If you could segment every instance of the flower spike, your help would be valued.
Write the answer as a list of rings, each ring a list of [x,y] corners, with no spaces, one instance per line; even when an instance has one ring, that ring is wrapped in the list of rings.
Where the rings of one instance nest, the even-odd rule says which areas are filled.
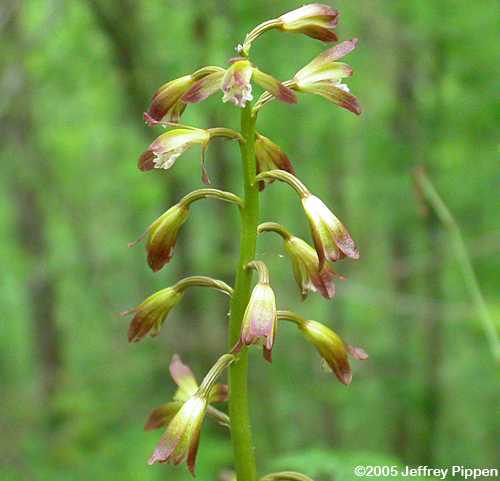
[[[249,301],[243,316],[240,340],[235,350],[237,351],[244,345],[263,344],[263,353],[264,357],[268,362],[272,362],[272,350],[275,339],[277,327],[276,304],[274,292],[269,284],[269,275],[268,270],[264,263],[260,261],[252,261],[247,265],[247,269],[254,269],[258,271],[259,279],[253,290]]]
[[[306,299],[310,291],[315,292],[319,292],[325,299],[332,299],[335,295],[335,286],[333,281],[334,277],[344,278],[332,270],[329,265],[325,263],[321,269],[319,265],[319,260],[316,252],[311,246],[301,239],[291,234],[282,226],[275,223],[270,222],[261,224],[258,228],[258,233],[267,232],[273,232],[277,233],[282,237],[285,249],[292,262],[292,266],[295,279],[301,292],[302,300]]]
[[[196,103],[202,101],[220,89],[223,93],[223,102],[230,102],[241,108],[245,107],[247,101],[253,100],[251,80],[253,80],[263,88],[281,101],[289,103],[296,103],[297,101],[295,93],[276,79],[253,66],[250,61],[245,58],[237,58],[232,60],[229,68],[222,73],[211,74],[195,83],[182,97],[181,100],[186,103]]]
[[[359,259],[359,252],[354,242],[346,228],[319,198],[311,194],[307,188],[298,178],[280,169],[261,173],[256,177],[256,181],[261,181],[271,179],[275,179],[280,180],[290,185],[300,195],[302,204],[310,225],[317,254],[318,254],[320,268],[323,268],[326,259],[333,261],[339,260],[346,256],[355,259]]]
[[[290,321],[296,324],[307,340],[313,344],[339,381],[346,385],[350,384],[352,380],[352,373],[348,358],[349,355],[358,360],[366,360],[368,356],[363,349],[349,346],[332,330],[323,324],[315,321],[305,319],[290,311],[278,311],[278,319]]]
[[[203,276],[191,276],[181,280],[174,285],[156,292],[136,307],[123,312],[123,316],[134,314],[128,333],[128,338],[130,342],[137,342],[141,340],[149,333],[152,338],[159,334],[160,329],[169,313],[181,300],[186,289],[193,286],[210,287],[223,292],[230,296],[232,293],[232,288],[222,281]]]
[[[178,465],[187,459],[188,469],[194,477],[196,459],[203,422],[208,409],[210,394],[218,378],[227,367],[235,360],[235,356],[225,353],[216,363],[205,377],[197,391],[187,399],[170,423],[149,460],[149,465],[157,462]]]

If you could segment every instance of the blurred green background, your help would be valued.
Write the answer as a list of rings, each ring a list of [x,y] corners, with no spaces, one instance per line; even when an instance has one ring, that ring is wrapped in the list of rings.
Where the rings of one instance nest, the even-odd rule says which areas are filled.
[[[129,320],[116,314],[186,274],[211,275],[231,282],[237,255],[237,212],[230,206],[210,200],[197,203],[183,228],[172,263],[155,275],[147,268],[142,246],[126,248],[161,212],[190,190],[200,187],[198,152],[187,152],[169,172],[139,173],[135,159],[162,129],[146,129],[141,115],[158,85],[208,64],[223,65],[253,25],[299,6],[297,1],[137,0],[5,0],[0,7],[0,130],[0,228],[2,329],[0,355],[1,481],[177,481],[190,479],[184,467],[145,464],[161,433],[141,431],[148,412],[174,393],[167,366],[174,351],[191,365],[199,379],[226,346],[227,299],[211,291],[192,289],[168,319],[159,337],[130,346],[125,337]],[[350,279],[337,283],[338,297],[329,303],[314,294],[302,304],[279,240],[270,234],[259,240],[258,254],[269,266],[279,305],[329,324],[345,339],[368,350],[370,360],[354,364],[354,381],[348,389],[320,369],[317,353],[287,324],[279,333],[272,366],[263,362],[257,350],[251,357],[252,412],[259,471],[299,469],[321,481],[352,480],[355,464],[388,464],[494,466],[498,452],[498,373],[479,318],[469,296],[449,236],[433,215],[423,215],[412,184],[412,168],[422,163],[460,224],[493,319],[499,315],[498,108],[493,99],[498,95],[498,3],[486,0],[474,7],[464,0],[356,0],[335,0],[342,16],[338,29],[341,39],[360,37],[359,47],[345,60],[356,69],[348,84],[365,109],[359,118],[315,96],[301,96],[298,106],[269,104],[259,118],[259,130],[286,150],[300,178],[346,222],[362,253],[360,262],[344,262],[337,268]],[[285,80],[322,50],[321,43],[303,36],[270,32],[256,43],[251,55],[261,69]],[[262,194],[262,219],[278,221],[308,240],[310,235],[297,198],[286,186],[275,184]],[[215,481],[221,470],[232,466],[228,434],[208,420],[202,436],[197,479]],[[213,142],[206,159],[214,186],[241,192],[239,151],[233,142]],[[238,127],[238,110],[216,96],[187,110],[182,122],[193,125]]]

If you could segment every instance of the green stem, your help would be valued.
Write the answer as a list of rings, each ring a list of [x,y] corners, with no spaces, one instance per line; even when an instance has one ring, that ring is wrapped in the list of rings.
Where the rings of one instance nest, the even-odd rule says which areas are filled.
[[[255,118],[251,116],[252,108],[248,102],[241,115],[241,133],[245,141],[240,144],[244,178],[244,202],[241,212],[240,245],[240,255],[233,295],[231,302],[231,314],[229,332],[229,344],[230,348],[238,342],[240,335],[242,318],[250,297],[252,272],[246,268],[248,263],[254,260],[256,248],[257,229],[259,214],[259,197],[258,186],[255,180],[256,174],[255,149]],[[230,391],[229,412],[232,428],[231,433],[236,471],[238,481],[256,481],[256,466],[249,411],[247,378],[248,366],[248,352],[242,350],[238,360],[230,367],[229,380]]]
[[[451,213],[425,173],[422,168],[415,169],[415,178],[421,190],[427,201],[433,208],[442,224],[447,228],[454,244],[456,255],[461,267],[467,289],[468,288],[482,323],[484,331],[490,347],[492,354],[497,362],[500,362],[500,345],[498,333],[494,322],[490,315],[468,252],[459,227]]]

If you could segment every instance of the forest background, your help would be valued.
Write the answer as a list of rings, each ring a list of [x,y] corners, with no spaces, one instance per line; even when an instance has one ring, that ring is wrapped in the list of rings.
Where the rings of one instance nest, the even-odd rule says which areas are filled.
[[[170,398],[174,389],[167,370],[172,353],[178,352],[200,378],[225,346],[228,300],[205,290],[192,290],[170,316],[158,339],[130,345],[126,338],[128,321],[117,314],[186,273],[211,275],[231,282],[237,251],[237,214],[230,207],[209,201],[196,205],[181,233],[173,262],[158,274],[149,272],[142,247],[126,248],[165,209],[200,184],[197,152],[187,152],[169,172],[140,173],[136,158],[161,130],[145,128],[141,115],[158,85],[208,64],[223,66],[252,26],[299,6],[295,1],[80,0],[6,1],[0,7],[0,228],[2,331],[0,338],[0,421],[1,481],[181,481],[189,478],[184,468],[145,465],[160,434],[141,430],[149,410]],[[492,0],[473,6],[464,0],[355,0],[337,0],[334,6],[342,12],[338,32],[342,39],[359,37],[359,46],[346,60],[356,72],[348,84],[365,109],[359,118],[314,96],[301,96],[296,106],[268,104],[260,116],[260,131],[287,151],[301,179],[343,219],[360,247],[361,259],[338,267],[349,281],[337,283],[337,297],[329,303],[314,294],[301,305],[288,260],[282,257],[281,244],[274,236],[262,236],[257,251],[269,267],[281,304],[332,326],[341,336],[370,353],[369,362],[355,364],[353,384],[346,388],[320,369],[318,355],[287,325],[279,333],[272,366],[262,362],[257,352],[251,359],[251,390],[257,454],[261,470],[298,469],[321,481],[353,480],[352,467],[358,464],[495,466],[498,452],[498,370],[477,311],[471,299],[448,231],[415,193],[412,170],[422,164],[460,226],[492,318],[499,318],[498,103],[498,5]],[[256,42],[252,54],[259,67],[285,81],[323,49],[322,44],[297,35],[271,33]],[[227,432],[207,421],[201,440],[198,479],[212,481],[231,464],[231,449]],[[307,240],[308,227],[293,193],[278,182],[264,192],[263,219],[279,221]],[[207,165],[215,186],[241,192],[237,145],[215,141],[208,150]],[[202,105],[189,107],[183,122],[197,126],[238,126],[238,109],[222,104],[217,94]]]

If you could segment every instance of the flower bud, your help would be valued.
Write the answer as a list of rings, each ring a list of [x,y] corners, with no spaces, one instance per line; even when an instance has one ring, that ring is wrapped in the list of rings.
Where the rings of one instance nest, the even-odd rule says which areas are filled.
[[[333,31],[337,24],[339,12],[326,5],[314,3],[305,5],[295,10],[286,13],[278,18],[281,22],[280,29],[287,32],[296,32],[301,33],[324,42],[331,42],[336,41],[338,37]]]
[[[310,291],[314,292],[318,292],[327,299],[332,299],[335,295],[335,286],[333,280],[336,274],[326,263],[320,268],[318,256],[315,250],[307,243],[297,237],[292,236],[284,240],[284,247],[292,262],[293,271],[295,279],[301,291],[302,298],[305,299]]]
[[[169,262],[172,257],[178,234],[181,227],[187,219],[189,210],[185,203],[180,202],[169,209],[151,224],[145,234],[147,234],[146,249],[148,254],[147,259],[150,268],[155,272],[159,271],[163,266]],[[131,247],[141,240],[143,236],[135,242],[128,245]]]
[[[179,122],[181,116],[186,107],[186,103],[181,100],[181,97],[193,86],[195,82],[204,78],[210,75],[223,72],[224,70],[218,67],[205,67],[190,75],[184,76],[166,83],[160,87],[153,97],[147,112],[144,114],[144,118],[149,125],[163,124],[169,122]]]
[[[311,194],[307,194],[302,197],[302,203],[311,228],[315,246],[318,255],[320,267],[323,267],[326,259],[333,261],[337,261],[345,256],[355,259],[359,259],[359,252],[353,240],[347,230],[339,220],[318,197]]]
[[[259,280],[253,290],[242,320],[242,327],[240,341],[241,345],[263,344],[263,350],[264,358],[271,363],[272,355],[272,350],[274,343],[277,327],[277,313],[275,296],[273,291],[269,284],[269,278],[267,269],[263,263],[258,261],[254,261],[248,265],[259,270]]]
[[[157,292],[150,296],[138,306],[122,313],[122,315],[135,314],[129,327],[128,338],[130,342],[136,342],[142,340],[149,332],[152,337],[157,336],[164,321],[173,307],[179,303],[183,296],[183,293],[173,287],[168,287]]]
[[[307,340],[313,344],[324,360],[334,373],[340,382],[346,385],[350,384],[352,379],[352,372],[348,360],[348,354],[354,354],[355,359],[368,359],[366,354],[361,348],[353,348],[345,344],[344,342],[335,332],[319,322],[308,320],[299,325],[299,329],[303,332]],[[358,355],[362,352],[364,356]]]
[[[284,471],[282,472],[272,473],[263,477],[258,481],[314,481],[309,477],[298,472],[288,471]]]
[[[358,39],[342,42],[342,43],[332,48],[327,50],[318,56],[298,72],[294,77],[294,82],[292,88],[298,91],[316,94],[321,96],[334,103],[358,115],[361,113],[361,108],[356,98],[349,93],[349,88],[341,82],[343,78],[352,76],[352,69],[349,65],[335,61],[350,53],[356,46]]]
[[[143,171],[148,171],[154,168],[167,170],[174,164],[178,157],[191,147],[195,145],[201,145],[203,154],[210,139],[210,135],[208,131],[191,127],[185,127],[171,130],[159,136],[140,157],[138,165],[139,169]]]
[[[255,154],[257,161],[257,173],[263,172],[276,169],[285,170],[295,175],[294,169],[287,155],[274,143],[269,139],[261,134],[257,133],[255,143]],[[263,190],[265,184],[262,180],[259,184],[260,190]]]
[[[228,470],[223,470],[219,475],[219,481],[237,481],[236,473],[234,471]]]

